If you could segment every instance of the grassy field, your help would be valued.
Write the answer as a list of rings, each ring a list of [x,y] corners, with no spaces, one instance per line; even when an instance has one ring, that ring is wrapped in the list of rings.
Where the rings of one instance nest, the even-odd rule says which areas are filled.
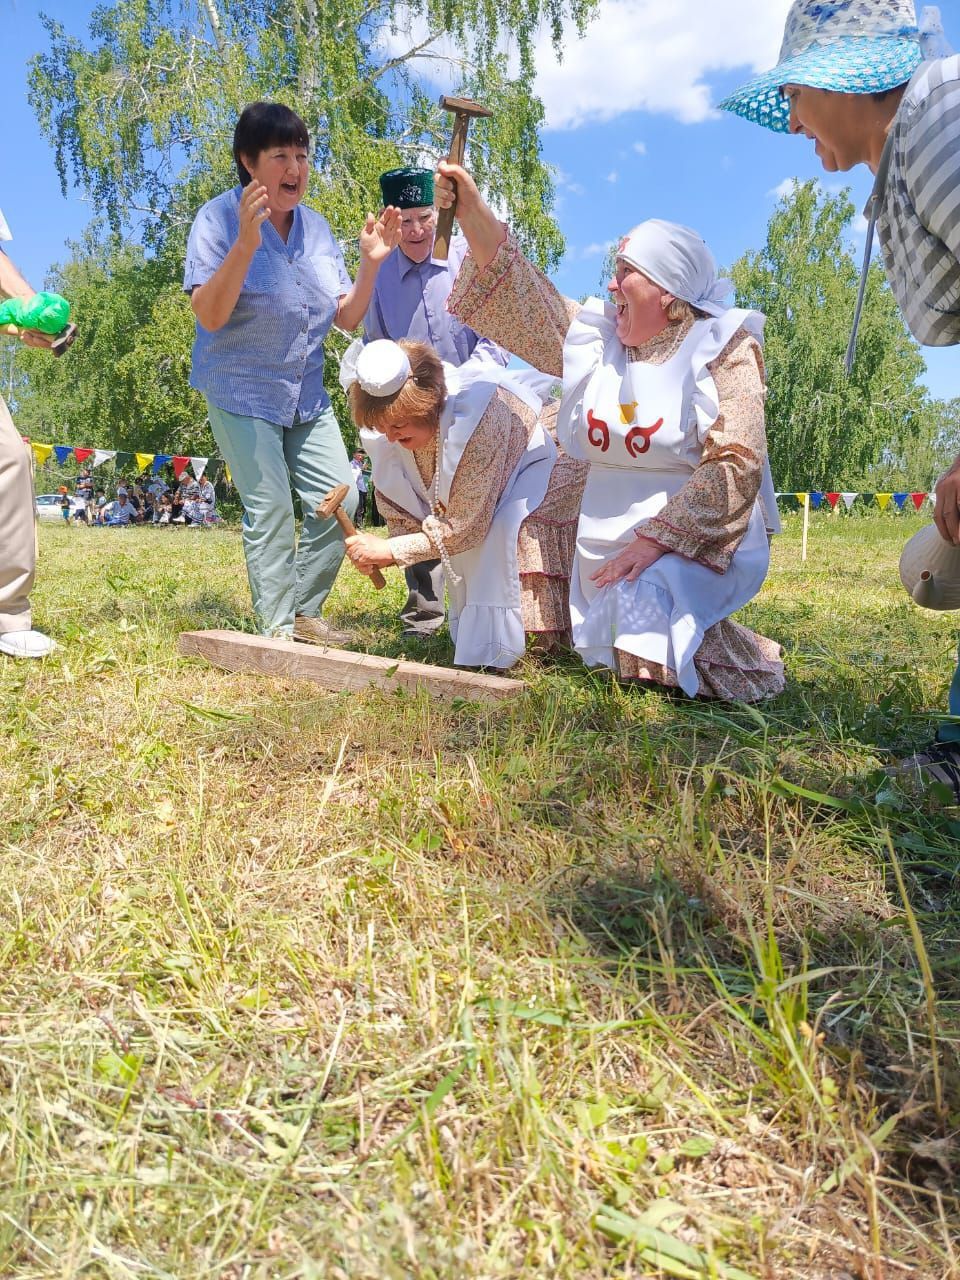
[[[298,684],[221,673],[175,654],[180,629],[252,626],[237,534],[43,527],[35,619],[62,642],[46,664],[1,662],[3,835],[0,888],[0,1276],[308,1279],[654,1277],[828,1280],[960,1276],[958,813],[917,803],[882,781],[883,762],[927,739],[952,668],[957,617],[915,610],[895,578],[899,547],[920,518],[888,516],[814,519],[809,565],[799,566],[799,517],[789,519],[766,589],[742,618],[786,645],[789,691],[758,709],[703,705],[622,688],[572,663],[527,665],[528,693],[496,709],[374,693],[341,697]],[[397,582],[379,597],[344,571],[328,612],[373,652],[400,655]],[[450,660],[442,639],[407,656]]]

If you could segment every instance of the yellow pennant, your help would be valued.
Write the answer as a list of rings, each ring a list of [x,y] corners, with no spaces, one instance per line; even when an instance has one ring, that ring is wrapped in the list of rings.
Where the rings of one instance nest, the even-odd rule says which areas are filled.
[[[229,484],[232,484],[232,478],[230,470],[228,465],[224,462],[224,470],[226,482]]]
[[[892,493],[876,493],[876,498],[881,511],[885,511],[889,504],[892,498]]]
[[[152,465],[155,455],[136,451],[135,456],[136,464],[138,472],[143,472],[148,470]]]
[[[794,493],[794,495],[801,506],[805,506],[809,498],[809,493],[801,492]]]
[[[628,425],[634,421],[635,414],[638,402],[633,402],[625,404],[620,404],[621,420],[624,425]]]
[[[37,466],[43,466],[54,450],[52,445],[32,442],[31,446]]]

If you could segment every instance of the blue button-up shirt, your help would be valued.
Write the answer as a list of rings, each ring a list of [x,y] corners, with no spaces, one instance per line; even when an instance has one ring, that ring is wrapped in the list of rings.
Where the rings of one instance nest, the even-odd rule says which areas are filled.
[[[430,344],[447,363],[460,367],[469,357],[491,360],[504,367],[509,363],[509,354],[488,339],[480,339],[473,329],[461,323],[446,311],[446,303],[468,247],[464,237],[458,235],[450,241],[448,263],[433,263],[429,257],[420,264],[415,263],[398,247],[384,260],[377,277],[372,299],[364,320],[364,336],[367,341],[386,338],[396,341],[405,338]]]
[[[284,426],[317,417],[330,403],[323,385],[323,342],[335,318],[340,297],[352,287],[340,250],[324,217],[298,204],[286,243],[268,220],[261,228],[261,244],[253,257],[234,311],[224,326],[212,333],[197,324],[190,383],[217,407],[239,415],[257,417]],[[183,289],[188,293],[212,278],[239,235],[240,186],[206,203],[197,214],[188,241]]]

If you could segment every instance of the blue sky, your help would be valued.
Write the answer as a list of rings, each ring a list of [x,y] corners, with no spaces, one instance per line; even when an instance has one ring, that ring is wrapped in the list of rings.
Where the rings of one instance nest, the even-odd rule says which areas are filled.
[[[721,264],[762,245],[778,189],[787,179],[816,177],[835,188],[849,184],[858,208],[866,201],[872,180],[865,168],[848,175],[823,175],[809,141],[770,133],[711,107],[755,69],[774,64],[789,0],[648,0],[601,0],[600,17],[558,67],[546,41],[540,47],[538,85],[546,105],[548,126],[543,135],[544,155],[559,173],[557,215],[569,249],[554,279],[572,297],[598,290],[605,246],[641,218],[656,216],[682,222],[701,230]],[[75,190],[62,197],[50,147],[42,137],[27,102],[27,62],[46,46],[40,11],[60,20],[70,33],[84,37],[92,0],[0,0],[4,34],[0,63],[4,100],[0,203],[14,237],[7,251],[34,286],[40,288],[49,266],[67,256],[66,240],[78,237],[94,213]],[[936,396],[960,396],[960,349],[924,350],[928,371],[925,381]],[[940,3],[947,35],[960,48],[960,0]]]

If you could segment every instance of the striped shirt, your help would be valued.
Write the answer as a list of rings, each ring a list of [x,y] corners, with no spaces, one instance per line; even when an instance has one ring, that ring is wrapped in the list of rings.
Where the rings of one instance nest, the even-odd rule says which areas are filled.
[[[921,64],[907,87],[891,131],[893,136],[889,176],[876,223],[887,277],[912,335],[923,345],[946,346],[960,343],[960,54]]]
[[[324,217],[298,204],[286,243],[268,220],[261,228],[261,243],[253,257],[234,311],[225,325],[211,333],[197,323],[190,383],[219,409],[285,426],[316,418],[331,403],[323,384],[323,342],[335,318],[340,297],[352,287],[340,250]],[[207,202],[198,212],[188,239],[184,283],[186,293],[206,282],[214,275],[238,237],[240,186]]]

